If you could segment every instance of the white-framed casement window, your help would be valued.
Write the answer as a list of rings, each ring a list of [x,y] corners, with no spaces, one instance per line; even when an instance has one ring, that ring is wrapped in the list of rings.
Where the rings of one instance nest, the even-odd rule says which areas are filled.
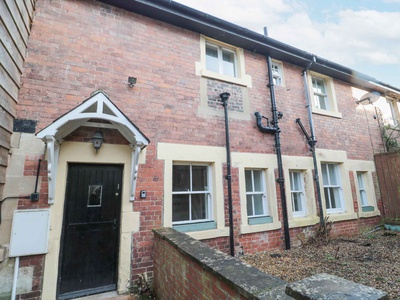
[[[210,183],[211,181],[211,175],[210,166],[206,165],[186,164],[173,164],[172,189],[172,224],[177,225],[212,221],[212,195]]]
[[[196,75],[210,79],[215,79],[221,81],[248,87],[252,87],[251,77],[245,73],[245,68],[244,49],[230,45],[217,40],[212,39],[202,35],[200,35],[200,47],[201,61],[196,63]]]
[[[281,86],[283,85],[283,68],[281,63],[276,61],[272,61],[271,66],[272,73],[272,77],[274,85]]]
[[[235,51],[231,50],[232,49],[225,48],[219,45],[206,42],[206,66],[207,70],[224,75],[228,76],[237,77],[237,66],[236,55]]]
[[[399,125],[398,118],[399,114],[397,102],[396,101],[391,99],[387,99],[388,105],[389,103],[390,113],[390,117],[388,121],[389,125],[393,126],[397,126]]]
[[[339,169],[339,165],[331,163],[322,163],[321,166],[322,172],[324,193],[325,199],[326,211],[329,213],[335,213],[344,212],[345,208],[344,207],[342,191],[342,187]]]
[[[373,198],[371,192],[368,190],[367,185],[369,181],[368,180],[368,172],[362,172],[358,171],[357,173],[356,171],[358,187],[358,191],[361,207],[361,211],[364,212],[370,212],[375,211],[375,208],[373,204],[375,202],[369,198]]]
[[[313,94],[314,104],[316,108],[326,110],[330,110],[329,100],[328,97],[326,84],[324,79],[313,76],[312,75],[312,80]]]
[[[245,169],[246,193],[246,198],[247,212],[248,220],[249,224],[259,224],[260,219],[256,221],[255,218],[266,217],[269,215],[267,201],[267,196],[265,184],[265,175],[263,170],[255,169]],[[263,220],[260,222],[269,222],[269,220]]]
[[[338,118],[342,118],[342,114],[338,110],[337,100],[335,95],[333,79],[331,77],[310,71],[308,77],[309,86],[310,90],[310,100],[312,107],[313,113],[316,113],[329,116]]]
[[[302,172],[300,171],[290,171],[289,174],[290,178],[291,200],[293,217],[304,217],[306,214],[305,191],[304,186],[304,177]]]

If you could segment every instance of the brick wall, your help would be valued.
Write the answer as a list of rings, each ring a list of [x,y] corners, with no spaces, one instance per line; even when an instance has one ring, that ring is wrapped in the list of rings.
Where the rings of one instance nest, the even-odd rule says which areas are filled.
[[[133,280],[139,274],[153,272],[153,228],[162,227],[164,181],[163,162],[157,159],[157,146],[159,142],[225,147],[225,133],[224,120],[220,116],[202,115],[197,112],[200,102],[200,78],[195,75],[195,63],[200,61],[200,38],[198,34],[132,13],[90,0],[82,1],[40,0],[37,5],[17,109],[17,118],[37,120],[38,131],[79,104],[97,89],[105,90],[114,103],[131,119],[152,142],[146,149],[146,162],[140,165],[136,191],[147,190],[147,199],[138,199],[132,204],[134,211],[140,212],[140,230],[132,236],[132,266]],[[372,160],[373,156],[382,146],[378,128],[374,122],[371,112],[358,109],[349,85],[335,80],[335,90],[342,119],[314,115],[318,147],[322,148],[347,151],[348,159]],[[267,67],[263,56],[245,50],[246,74],[252,77],[252,87],[247,89],[250,119],[231,119],[229,123],[232,152],[275,153],[273,136],[258,132],[253,114],[256,110],[271,119],[271,103],[267,86]],[[277,107],[285,115],[280,121],[282,149],[283,155],[311,156],[307,144],[294,119],[301,118],[304,125],[309,124],[305,103],[302,68],[284,62],[285,85],[275,87]],[[238,169],[232,167],[232,180],[236,247],[243,246],[245,252],[249,253],[283,246],[283,230],[241,235],[238,230],[241,222],[238,177]],[[362,226],[377,222],[378,218],[357,222],[337,222],[334,233],[356,232]],[[204,242],[225,252],[229,250],[229,238],[218,238]],[[82,129],[69,136],[70,140],[88,142],[92,132]],[[46,197],[47,185],[46,175],[41,176],[41,201]],[[106,143],[126,143],[121,137],[107,134]],[[239,89],[235,96],[235,111],[241,111],[242,95]],[[138,77],[135,88],[128,88],[127,81],[129,76]],[[20,202],[20,207],[28,208],[42,203],[34,204],[27,202]],[[279,191],[277,200],[280,220],[282,218]],[[292,230],[293,239],[303,229]],[[227,223],[227,199],[225,199],[225,214]],[[210,101],[209,106],[219,105],[214,101]],[[32,164],[26,161],[27,168]]]
[[[155,240],[154,245],[154,288],[157,299],[234,299],[238,300],[243,299],[263,299],[260,294],[282,285],[285,285],[285,282],[273,276],[268,275],[253,267],[246,265],[238,259],[230,257],[210,248],[204,244],[193,239],[184,234],[177,232],[169,228],[154,231]],[[272,298],[265,297],[265,299],[274,299]]]

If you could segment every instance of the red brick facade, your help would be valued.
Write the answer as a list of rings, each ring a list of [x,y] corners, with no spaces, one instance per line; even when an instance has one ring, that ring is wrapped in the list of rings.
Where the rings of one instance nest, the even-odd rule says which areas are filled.
[[[199,34],[94,1],[50,1],[40,0],[37,4],[17,108],[17,118],[38,120],[37,130],[41,130],[88,98],[91,92],[100,89],[106,91],[114,103],[151,141],[146,150],[145,163],[139,165],[136,196],[140,190],[147,190],[146,200],[138,198],[132,203],[134,212],[140,212],[140,228],[132,237],[132,281],[136,280],[138,274],[153,272],[153,234],[151,229],[163,227],[164,173],[164,162],[157,158],[157,143],[169,143],[225,147],[225,134],[224,119],[217,115],[203,115],[198,112],[201,99],[201,78],[196,75],[195,62],[200,62],[200,38]],[[334,79],[337,103],[343,118],[335,118],[313,114],[318,148],[346,151],[348,159],[372,161],[374,154],[382,150],[379,128],[370,111],[357,109],[351,85]],[[229,119],[232,152],[275,154],[273,135],[264,135],[257,128],[253,114],[256,110],[267,116],[271,116],[270,92],[267,86],[267,67],[265,57],[245,50],[244,55],[246,74],[251,76],[252,87],[233,86],[209,79],[207,94],[210,99],[217,99],[220,91],[230,91],[235,107],[230,107],[231,111],[240,111],[243,99],[240,93],[246,91],[251,119]],[[283,112],[283,117],[280,121],[282,150],[283,155],[311,157],[307,143],[295,120],[300,117],[304,125],[308,124],[302,68],[283,61],[285,85],[275,87],[278,110]],[[232,182],[235,243],[236,250],[243,249],[246,254],[283,247],[283,229],[245,234],[240,233],[241,216],[238,168],[232,167]],[[19,202],[19,208],[32,208],[47,207],[47,191],[46,160],[42,157],[27,157],[25,163],[25,176],[36,176],[37,159],[43,159],[40,180],[40,201],[35,203],[25,200]],[[332,235],[357,234],[361,229],[379,224],[379,217],[336,222],[332,230]],[[43,257],[21,261],[35,266],[34,290],[20,299],[39,299],[43,272]],[[67,138],[71,141],[89,142],[94,128],[81,128]],[[224,252],[229,252],[229,237],[217,237],[203,242]],[[111,130],[105,134],[105,144],[128,144],[120,134],[113,134]],[[358,212],[357,192],[353,178],[353,172],[350,172],[354,211]],[[291,232],[292,242],[298,242],[298,234],[305,228],[293,228]],[[135,88],[130,88],[127,83],[128,76],[136,76],[138,80]],[[281,200],[277,184],[277,194],[278,218],[282,220]],[[225,225],[229,226],[227,197],[225,196]],[[218,295],[225,287],[215,286],[211,288],[213,295]],[[186,272],[191,276],[201,276],[201,269]],[[189,286],[187,291],[179,291],[191,295],[196,287]],[[219,103],[211,101],[208,107],[217,107]],[[378,194],[376,177],[373,173],[375,190]],[[184,276],[181,274],[168,274],[168,276]],[[378,196],[378,208],[382,204]]]

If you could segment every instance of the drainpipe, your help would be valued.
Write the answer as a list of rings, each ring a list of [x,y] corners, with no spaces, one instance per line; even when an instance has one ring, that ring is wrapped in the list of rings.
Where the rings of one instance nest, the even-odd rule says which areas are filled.
[[[295,120],[297,124],[298,124],[305,135],[308,141],[309,146],[312,153],[314,168],[314,178],[317,191],[317,199],[319,207],[320,223],[321,227],[324,223],[324,217],[322,205],[320,185],[318,169],[318,162],[316,156],[316,148],[315,148],[317,141],[315,135],[313,120],[312,113],[312,109],[309,91],[308,80],[307,72],[314,63],[316,63],[316,58],[314,55],[312,61],[308,65],[302,72],[304,83],[305,93],[307,106],[306,106],[308,113],[309,123],[311,136],[308,135],[299,118]]]
[[[235,255],[234,250],[234,242],[233,219],[233,209],[232,198],[231,175],[231,158],[230,145],[229,128],[228,119],[227,102],[230,96],[228,92],[219,94],[222,101],[222,105],[224,108],[225,121],[226,141],[226,145],[227,167],[227,174],[225,178],[227,180],[228,196],[229,221],[230,243],[230,255],[233,256]]]
[[[282,119],[283,114],[277,111],[275,98],[274,87],[271,64],[271,58],[268,53],[267,58],[268,73],[269,81],[268,86],[270,90],[271,100],[272,121],[271,122],[272,127],[269,126],[269,122],[267,118],[267,126],[263,126],[261,123],[261,116],[257,111],[255,114],[257,120],[257,125],[260,131],[264,133],[273,133],[275,137],[275,147],[277,156],[278,170],[278,176],[277,181],[279,185],[280,189],[281,200],[284,230],[285,248],[287,250],[291,249],[287,209],[286,194],[285,192],[283,167],[281,150],[280,133],[280,129],[278,125],[280,117]],[[264,28],[264,33],[267,37],[267,30],[268,29]]]

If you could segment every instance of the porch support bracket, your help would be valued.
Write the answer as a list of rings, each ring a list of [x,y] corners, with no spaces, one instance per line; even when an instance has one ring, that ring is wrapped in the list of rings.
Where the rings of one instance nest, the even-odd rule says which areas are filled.
[[[48,186],[48,204],[54,204],[55,193],[56,181],[57,169],[59,157],[59,148],[60,150],[59,144],[53,135],[46,135],[45,138],[46,143],[47,159]]]
[[[130,145],[132,149],[131,170],[131,180],[130,197],[130,201],[134,201],[135,200],[135,196],[137,179],[139,160],[139,156],[141,151],[144,145],[143,143],[138,141],[135,145],[130,144]]]

